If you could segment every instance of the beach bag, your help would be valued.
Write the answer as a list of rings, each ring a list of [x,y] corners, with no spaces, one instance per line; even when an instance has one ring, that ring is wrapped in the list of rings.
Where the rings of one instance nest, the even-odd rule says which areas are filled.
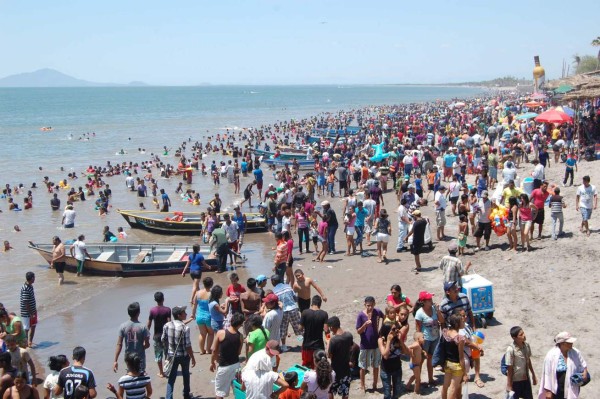
[[[168,348],[166,348],[165,354],[165,358],[163,362],[163,373],[165,376],[169,376],[171,372],[173,366],[174,360],[174,356],[169,356],[168,353]],[[175,348],[174,353],[177,353],[177,351],[181,343],[181,341],[185,332],[185,326],[178,340]]]
[[[434,367],[441,366],[443,367],[445,363],[446,359],[446,350],[445,341],[444,343],[445,338],[443,337],[444,336],[440,337],[437,343],[432,359],[433,365]]]

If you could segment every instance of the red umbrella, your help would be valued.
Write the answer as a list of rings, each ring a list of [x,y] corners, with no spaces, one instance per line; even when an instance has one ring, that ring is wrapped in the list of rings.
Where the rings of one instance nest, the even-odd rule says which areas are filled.
[[[572,122],[572,118],[564,112],[559,111],[555,109],[551,109],[542,113],[535,118],[535,121],[539,122],[552,123],[559,123]]]
[[[538,102],[534,101],[530,101],[524,104],[524,105],[528,107],[529,108],[533,108],[541,106],[542,105]]]

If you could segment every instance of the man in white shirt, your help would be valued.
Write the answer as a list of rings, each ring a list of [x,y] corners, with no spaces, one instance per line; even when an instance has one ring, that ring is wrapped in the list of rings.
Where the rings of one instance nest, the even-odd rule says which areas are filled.
[[[409,217],[408,210],[406,206],[407,202],[407,198],[401,198],[399,207],[397,211],[398,213],[398,227],[399,235],[398,239],[396,252],[398,253],[404,251],[404,240],[408,232],[408,228],[410,220]]]
[[[239,228],[238,224],[234,221],[232,221],[230,215],[226,212],[223,216],[224,222],[222,226],[226,234],[226,236],[229,247],[232,251],[239,252]],[[230,251],[230,263],[232,264],[237,263],[234,260],[233,255]]]
[[[534,180],[534,189],[540,188],[544,179],[544,166],[536,159],[535,158],[532,162],[535,166],[533,171],[531,174]]]
[[[446,219],[445,212],[447,202],[445,197],[446,191],[446,186],[441,186],[436,193],[434,198],[434,202],[436,214],[437,233],[437,237],[438,241],[442,241],[444,238],[444,228],[446,223]]]
[[[73,205],[69,204],[70,205],[67,205],[63,214],[62,223],[63,227],[66,228],[73,228],[75,223],[76,213],[73,209]]]
[[[576,200],[576,209],[581,212],[582,220],[580,231],[585,232],[588,237],[590,233],[588,222],[591,217],[593,209],[597,209],[597,205],[598,199],[596,187],[590,184],[590,177],[587,175],[583,177],[583,184],[577,189]]]
[[[277,397],[289,387],[283,376],[272,370],[271,363],[271,358],[275,357],[280,354],[281,350],[277,341],[271,340],[267,342],[266,347],[258,351],[251,355],[242,371],[242,388],[245,392],[247,399],[261,399],[273,397]],[[276,383],[280,388],[274,392],[272,387]]]
[[[77,277],[81,276],[86,256],[91,260],[93,258],[89,254],[84,243],[85,237],[84,235],[80,235],[70,248],[70,254],[77,259],[78,263],[77,270]]]

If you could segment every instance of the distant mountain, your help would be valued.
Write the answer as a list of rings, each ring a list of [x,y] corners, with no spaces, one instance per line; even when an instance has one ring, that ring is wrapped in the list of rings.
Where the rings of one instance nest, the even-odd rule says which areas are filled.
[[[146,86],[146,83],[137,81],[132,82],[128,85],[121,84],[92,82],[75,78],[53,69],[46,68],[31,72],[12,75],[0,79],[0,87],[96,87],[119,86]]]

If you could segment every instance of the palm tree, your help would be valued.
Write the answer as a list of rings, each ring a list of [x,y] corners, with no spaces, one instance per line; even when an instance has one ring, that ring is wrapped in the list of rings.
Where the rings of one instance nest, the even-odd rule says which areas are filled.
[[[591,45],[595,47],[600,47],[600,36],[599,36],[591,42]],[[598,65],[600,68],[600,49],[597,56],[598,61]]]
[[[576,55],[573,55],[573,62],[575,65],[575,73],[578,73],[579,67],[581,62],[581,58],[578,54],[574,54]]]

